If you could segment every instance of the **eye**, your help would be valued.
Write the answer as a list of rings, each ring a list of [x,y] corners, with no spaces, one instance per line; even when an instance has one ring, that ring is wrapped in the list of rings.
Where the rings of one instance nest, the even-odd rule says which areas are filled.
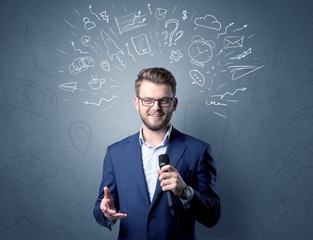
[[[145,98],[144,100],[143,98],[144,103],[149,104],[153,103],[154,100],[149,98]]]

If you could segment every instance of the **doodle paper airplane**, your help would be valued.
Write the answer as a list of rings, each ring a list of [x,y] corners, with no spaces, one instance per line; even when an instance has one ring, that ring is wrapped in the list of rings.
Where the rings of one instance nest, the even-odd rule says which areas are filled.
[[[73,92],[76,90],[78,90],[77,87],[77,82],[68,82],[70,83],[66,83],[59,85],[59,88],[66,91]]]
[[[229,66],[228,69],[230,69],[230,74],[231,72],[232,76],[231,80],[236,80],[246,75],[259,69],[263,67],[264,65],[258,67],[253,65],[243,65],[241,66]]]

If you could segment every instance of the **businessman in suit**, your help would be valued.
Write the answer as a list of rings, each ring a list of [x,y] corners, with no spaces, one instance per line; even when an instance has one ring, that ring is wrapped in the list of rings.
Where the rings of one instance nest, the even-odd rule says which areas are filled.
[[[173,75],[167,70],[163,68],[149,68],[141,70],[135,83],[136,96],[134,102],[136,108],[140,115],[143,124],[139,132],[108,147],[103,165],[103,172],[99,195],[96,201],[94,211],[94,217],[99,224],[111,229],[115,222],[120,219],[119,239],[159,239],[195,239],[195,220],[208,227],[212,227],[218,222],[221,210],[219,197],[215,191],[216,171],[209,144],[180,132],[171,125],[170,121],[173,113],[177,109],[178,101],[176,97],[176,81]],[[159,169],[158,156],[167,153],[171,163]],[[175,204],[173,210],[168,207],[167,190],[172,194]]]

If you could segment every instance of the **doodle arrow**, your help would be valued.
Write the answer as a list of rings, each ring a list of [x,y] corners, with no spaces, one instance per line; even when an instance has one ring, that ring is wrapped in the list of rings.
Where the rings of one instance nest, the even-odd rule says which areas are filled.
[[[109,35],[105,32],[100,30],[100,33],[103,41],[107,49],[107,53],[112,62],[113,61],[113,57],[119,54],[120,52],[123,56],[124,54],[124,52],[120,49]]]

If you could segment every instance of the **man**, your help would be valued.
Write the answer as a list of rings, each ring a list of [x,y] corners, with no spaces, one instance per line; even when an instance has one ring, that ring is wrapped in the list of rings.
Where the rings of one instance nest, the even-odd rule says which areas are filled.
[[[218,195],[214,191],[216,176],[215,164],[210,152],[210,146],[204,142],[179,132],[170,123],[171,118],[178,105],[178,101],[176,97],[176,80],[170,72],[163,68],[149,68],[141,71],[135,83],[136,96],[134,102],[143,123],[140,132],[108,147],[103,166],[103,175],[99,195],[94,207],[94,217],[98,223],[110,229],[116,221],[120,219],[119,239],[159,239],[195,239],[195,220],[208,227],[214,226],[220,218],[220,204]],[[171,165],[166,165],[159,169],[158,159],[160,154],[168,153]],[[166,190],[174,194],[174,212],[169,208]]]

